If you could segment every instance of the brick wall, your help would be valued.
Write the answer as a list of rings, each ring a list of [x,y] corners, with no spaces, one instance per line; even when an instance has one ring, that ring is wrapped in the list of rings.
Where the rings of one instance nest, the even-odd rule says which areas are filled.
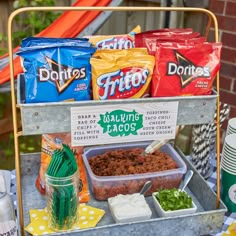
[[[230,104],[230,113],[228,118],[236,117],[236,0],[210,0],[209,6],[209,10],[211,10],[216,16],[218,21],[219,29],[219,41],[221,41],[223,45],[222,51],[220,75],[220,100],[224,103]],[[223,126],[224,132],[228,122],[224,122]]]

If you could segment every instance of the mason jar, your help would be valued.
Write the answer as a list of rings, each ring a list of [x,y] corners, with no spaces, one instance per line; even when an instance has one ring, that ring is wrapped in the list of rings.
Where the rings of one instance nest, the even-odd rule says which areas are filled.
[[[78,219],[78,212],[77,214],[79,203],[78,193],[79,189],[79,173],[77,170],[73,175],[66,177],[55,177],[45,174],[46,186],[47,208],[49,220],[49,227],[54,231],[63,231],[72,229],[75,224],[77,223]]]

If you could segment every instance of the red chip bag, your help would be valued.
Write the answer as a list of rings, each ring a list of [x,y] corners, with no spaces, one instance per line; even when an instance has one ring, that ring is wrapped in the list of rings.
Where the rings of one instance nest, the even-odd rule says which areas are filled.
[[[212,85],[217,72],[219,71],[221,50],[222,44],[220,43],[201,43],[197,44],[193,43],[162,43],[158,45],[155,57],[156,65],[152,80],[152,86],[151,97],[157,97],[191,95],[206,95],[212,93]]]
[[[183,35],[191,34],[194,31],[190,28],[163,28],[165,29],[152,30],[139,33],[135,34],[135,46],[138,47],[146,47],[145,39],[147,38],[151,38],[156,39],[161,36],[167,36],[180,35],[182,34]]]
[[[190,42],[194,39],[196,43],[199,42],[204,42],[205,40],[205,38],[204,37],[198,38],[200,37],[200,33],[196,32],[190,33],[187,32],[186,34],[182,33],[173,33],[169,35],[163,34],[147,35],[143,35],[142,44],[139,45],[144,45],[141,47],[145,47],[147,48],[150,55],[155,55],[156,51],[157,43],[160,42]]]

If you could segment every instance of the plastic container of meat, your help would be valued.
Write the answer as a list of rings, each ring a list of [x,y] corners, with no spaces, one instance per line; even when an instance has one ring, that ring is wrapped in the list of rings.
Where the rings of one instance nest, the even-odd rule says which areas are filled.
[[[187,168],[184,162],[176,151],[171,144],[166,144],[161,147],[160,151],[168,154],[177,164],[178,168],[155,172],[150,172],[139,174],[134,174],[114,176],[99,176],[94,174],[89,163],[89,159],[95,156],[104,154],[105,152],[115,150],[124,149],[141,148],[145,149],[151,142],[138,142],[134,143],[122,144],[109,145],[97,146],[89,147],[84,149],[83,158],[84,163],[87,170],[88,175],[91,181],[91,186],[94,196],[98,200],[107,200],[108,198],[116,196],[118,194],[131,194],[139,192],[143,186],[146,181],[151,181],[152,185],[150,189],[146,192],[145,196],[150,196],[152,192],[156,192],[160,189],[167,188],[178,188],[183,176],[186,172]]]

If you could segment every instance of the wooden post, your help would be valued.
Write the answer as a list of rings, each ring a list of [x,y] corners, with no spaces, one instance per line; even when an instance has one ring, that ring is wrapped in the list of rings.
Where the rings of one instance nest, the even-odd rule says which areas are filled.
[[[0,34],[6,37],[7,33],[7,27],[8,17],[13,10],[13,4],[14,0],[0,0],[0,7],[1,11],[0,18]],[[0,40],[0,47],[3,48],[7,48],[7,39],[5,40]]]

